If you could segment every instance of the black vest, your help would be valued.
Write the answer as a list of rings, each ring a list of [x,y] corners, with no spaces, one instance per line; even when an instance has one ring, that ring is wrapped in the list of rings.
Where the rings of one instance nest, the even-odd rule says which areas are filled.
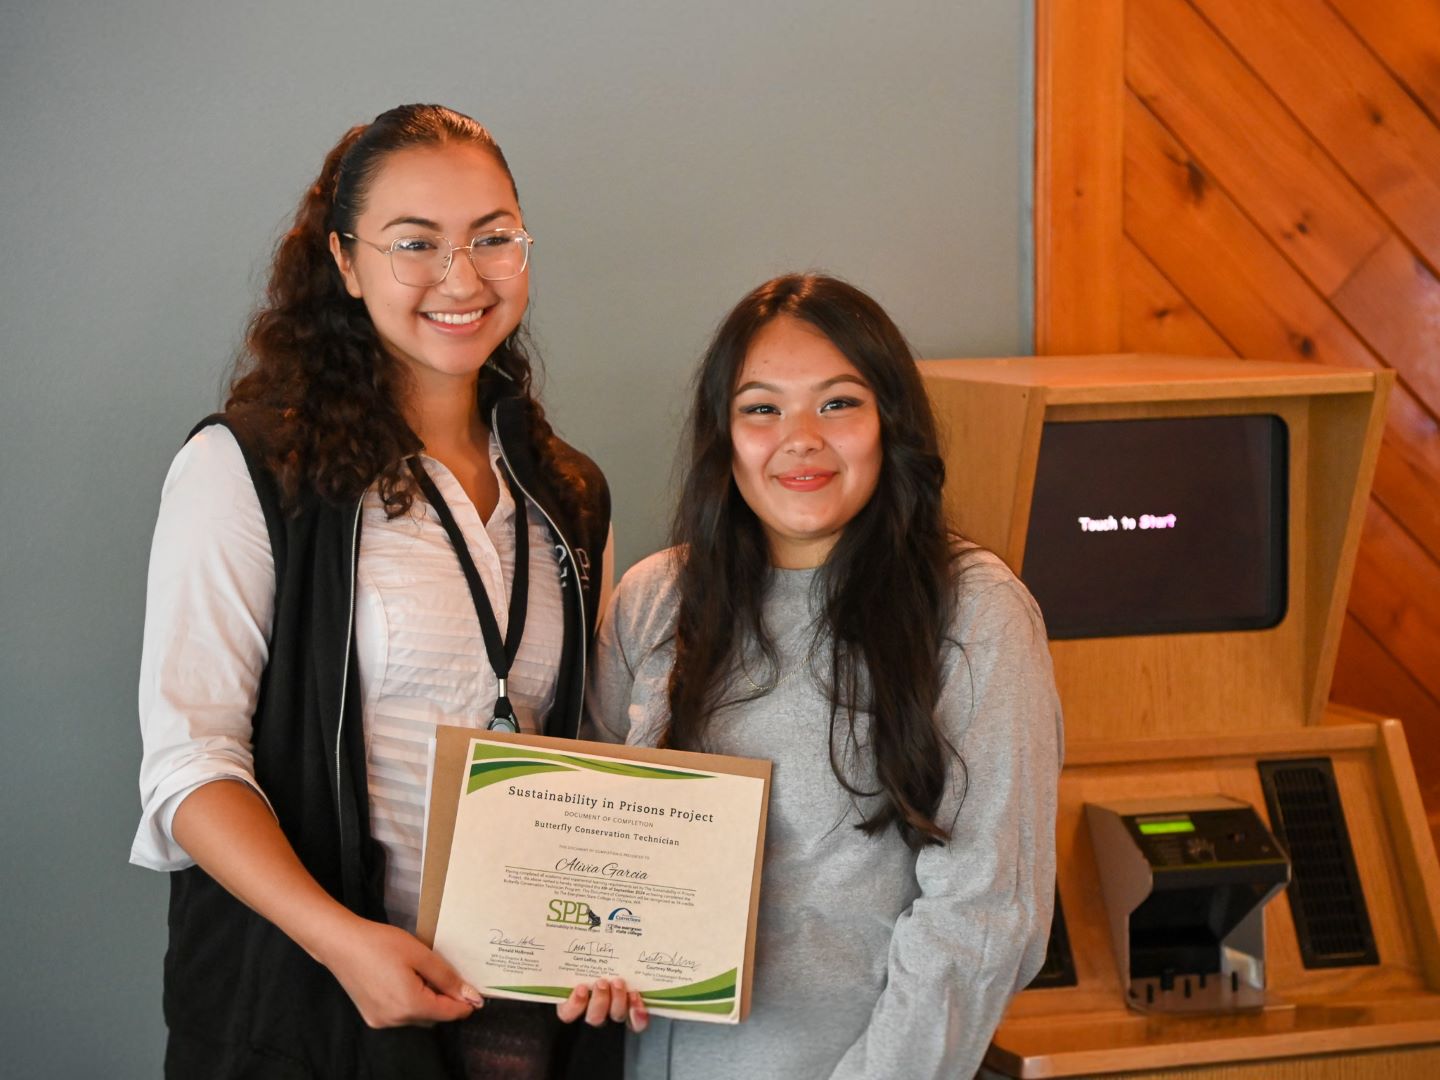
[[[238,411],[209,417],[190,433],[216,423],[229,428],[242,449],[264,513],[276,570],[275,618],[253,726],[254,772],[294,850],[321,886],[359,915],[383,922],[383,851],[370,835],[366,766],[352,621],[361,518],[359,502],[342,506],[307,497],[296,514],[283,512],[277,482],[265,464],[265,427],[258,415]],[[434,1031],[417,1028],[369,1030],[335,978],[278,929],[240,903],[197,866],[173,873],[163,1005],[169,1033],[165,1073],[172,1078],[309,1077],[426,1080],[456,1075]],[[609,526],[609,495],[603,476],[590,459],[562,445],[563,466],[584,478],[587,505],[583,520],[571,520],[554,497],[551,483],[533,461],[520,402],[502,398],[492,417],[493,429],[516,480],[545,515],[555,541],[564,601],[564,639],[554,706],[545,720],[545,734],[573,737],[578,733],[588,657],[598,613],[601,562]]]

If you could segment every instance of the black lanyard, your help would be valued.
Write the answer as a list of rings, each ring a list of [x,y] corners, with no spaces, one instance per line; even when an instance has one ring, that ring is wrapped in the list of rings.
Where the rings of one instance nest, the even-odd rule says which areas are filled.
[[[498,694],[493,718],[488,725],[488,729],[517,732],[519,724],[508,696],[507,680],[511,666],[519,650],[526,618],[528,594],[528,527],[524,495],[507,469],[502,470],[514,502],[515,542],[514,568],[511,585],[507,634],[503,642],[490,601],[462,534],[447,503],[418,460],[411,457],[409,467],[426,498],[435,510],[456,554],[469,589],[479,622],[488,659],[498,681]]]

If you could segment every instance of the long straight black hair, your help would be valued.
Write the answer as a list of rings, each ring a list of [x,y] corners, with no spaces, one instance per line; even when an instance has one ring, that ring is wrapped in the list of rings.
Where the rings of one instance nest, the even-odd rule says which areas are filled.
[[[829,641],[830,759],[836,778],[852,795],[884,796],[858,827],[872,836],[893,825],[911,848],[947,841],[950,832],[935,820],[950,760],[959,758],[936,724],[942,646],[954,609],[957,576],[956,545],[945,524],[942,503],[944,469],[928,399],[907,342],[883,309],[865,293],[831,276],[808,274],[777,277],[749,293],[721,323],[697,373],[689,425],[689,459],[672,533],[680,553],[680,601],[669,690],[670,719],[666,745],[701,749],[709,720],[724,701],[725,686],[746,646],[758,649],[773,666],[777,652],[763,625],[762,606],[772,562],[763,528],[733,482],[730,419],[733,395],[750,345],[762,328],[777,318],[795,318],[820,332],[848,359],[875,394],[882,442],[882,464],[875,493],[845,528],[820,570],[824,599],[823,624],[815,633]],[[839,748],[869,742],[878,790],[866,792],[839,759]],[[868,713],[868,733],[858,729]]]

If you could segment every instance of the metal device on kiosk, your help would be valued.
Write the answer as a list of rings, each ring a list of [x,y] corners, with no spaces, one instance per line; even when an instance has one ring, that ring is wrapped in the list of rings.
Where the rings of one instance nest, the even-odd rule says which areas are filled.
[[[1267,1003],[1264,907],[1290,880],[1290,863],[1251,805],[1218,795],[1198,798],[1161,798],[1086,804],[1085,810],[1110,927],[1111,941],[1127,1005],[1138,1011],[1164,1013],[1236,1012],[1260,1009]]]

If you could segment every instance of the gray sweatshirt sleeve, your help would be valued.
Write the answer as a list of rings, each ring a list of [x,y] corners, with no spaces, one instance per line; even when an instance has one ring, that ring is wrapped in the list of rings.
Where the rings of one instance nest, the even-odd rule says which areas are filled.
[[[675,606],[673,553],[664,550],[645,559],[628,571],[615,589],[598,628],[586,699],[586,722],[581,736],[599,741],[617,743],[641,741],[659,717],[647,717],[636,702],[635,683],[639,666],[655,649],[667,643],[672,633]]]
[[[949,844],[923,848],[914,867],[921,894],[897,922],[889,948],[887,982],[863,1035],[850,1047],[832,1074],[832,1080],[969,1077],[977,1070],[1010,997],[1033,977],[1043,962],[1053,903],[1056,792],[1062,747],[1061,720],[1043,625],[1033,600],[1003,567],[981,564],[965,576],[955,635],[963,645],[947,658],[938,716],[965,764],[955,769],[936,819],[953,830]]]
[[[618,588],[612,595],[598,627],[586,694],[585,723],[580,734],[584,738],[613,743],[625,743],[629,727],[626,709],[634,676],[618,637],[616,626],[623,590]]]

